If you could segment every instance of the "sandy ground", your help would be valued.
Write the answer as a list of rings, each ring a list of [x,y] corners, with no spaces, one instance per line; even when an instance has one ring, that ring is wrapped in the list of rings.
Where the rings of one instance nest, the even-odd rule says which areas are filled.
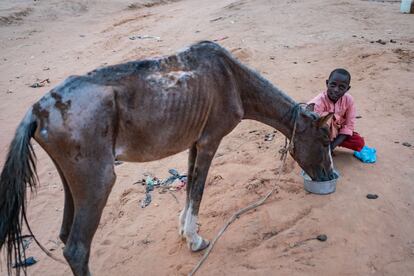
[[[30,105],[69,75],[82,74],[97,67],[150,56],[170,54],[191,43],[204,39],[217,40],[243,62],[256,69],[299,102],[305,102],[324,89],[326,76],[335,67],[347,67],[353,76],[351,93],[357,101],[358,114],[357,129],[366,139],[368,145],[378,150],[377,164],[364,164],[353,157],[351,151],[338,149],[334,158],[335,165],[342,175],[336,193],[326,196],[307,194],[302,187],[300,169],[290,158],[276,194],[263,206],[239,219],[230,227],[200,271],[198,275],[414,275],[414,147],[402,146],[403,141],[414,145],[414,65],[414,15],[399,14],[399,1],[325,0],[286,0],[280,1],[258,0],[162,1],[132,2],[124,0],[109,1],[53,0],[49,1],[5,0],[0,2],[0,164],[4,163],[7,148],[17,125]],[[201,257],[201,253],[190,253],[178,234],[178,214],[184,203],[185,191],[176,192],[178,204],[171,195],[154,192],[152,205],[142,210],[139,202],[144,196],[144,187],[132,184],[148,172],[162,178],[167,176],[169,167],[185,172],[187,152],[163,160],[141,164],[125,163],[116,167],[118,178],[105,210],[94,240],[90,263],[93,275],[186,275]],[[277,131],[274,141],[264,141],[264,136],[274,130],[255,121],[245,121],[224,139],[212,164],[200,212],[200,234],[211,240],[233,212],[260,197],[274,185],[279,161],[277,152],[283,143],[283,136]],[[41,242],[58,256],[62,256],[62,245],[58,239],[63,207],[63,190],[58,174],[48,156],[36,145],[41,185],[36,197],[29,203],[29,218],[33,231]],[[28,269],[30,275],[71,275],[69,267],[58,263],[45,256],[34,243],[27,253],[40,261]],[[50,84],[41,88],[29,88],[33,82],[50,78]],[[153,35],[161,39],[129,40],[133,35]],[[319,234],[327,234],[328,241],[307,240]],[[379,194],[378,200],[367,200],[367,193]],[[374,42],[379,39],[386,41],[385,45]],[[4,265],[0,274],[6,274]]]

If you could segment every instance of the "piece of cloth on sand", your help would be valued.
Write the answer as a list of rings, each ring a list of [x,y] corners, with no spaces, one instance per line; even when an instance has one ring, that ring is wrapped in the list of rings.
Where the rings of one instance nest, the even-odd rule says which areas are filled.
[[[376,150],[375,148],[371,148],[367,146],[364,146],[360,152],[356,151],[354,152],[354,156],[360,160],[365,163],[375,163],[377,158],[376,157]]]

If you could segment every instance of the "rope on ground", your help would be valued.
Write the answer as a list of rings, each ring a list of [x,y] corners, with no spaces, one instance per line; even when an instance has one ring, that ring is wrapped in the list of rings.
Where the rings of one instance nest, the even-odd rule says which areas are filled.
[[[189,276],[193,276],[202,265],[208,257],[216,243],[230,225],[243,214],[264,204],[267,199],[276,191],[277,187],[277,183],[279,182],[287,157],[287,153],[293,149],[294,143],[293,145],[294,138],[296,131],[296,119],[294,125],[293,129],[292,136],[288,144],[286,139],[284,148],[280,151],[282,155],[281,156],[282,161],[280,166],[279,166],[277,179],[274,185],[270,191],[263,197],[257,201],[239,210],[235,213],[232,216],[225,224],[221,229],[217,235],[211,242],[209,246],[206,250],[203,256],[197,264],[189,274]]]

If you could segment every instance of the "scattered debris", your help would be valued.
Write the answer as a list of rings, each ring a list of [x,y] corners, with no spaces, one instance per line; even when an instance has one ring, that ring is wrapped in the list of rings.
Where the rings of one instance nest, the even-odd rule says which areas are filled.
[[[151,240],[147,237],[145,239],[141,240],[141,244],[146,245],[150,244],[155,241]]]
[[[390,43],[396,43],[396,40],[390,39]]]
[[[182,185],[177,189],[181,189],[187,182],[187,176],[185,175],[180,175],[178,171],[176,169],[172,168],[173,169],[169,169],[169,173],[172,175],[161,183],[161,185],[165,186],[169,186],[175,182],[176,180],[180,180]],[[175,187],[171,187],[173,188]],[[174,190],[176,189],[172,189]],[[171,188],[170,189],[171,191]]]
[[[152,197],[150,193],[148,192],[146,192],[146,194],[144,200],[141,201],[141,208],[145,208],[146,207],[151,203],[152,199]]]
[[[135,3],[132,3],[127,6],[129,10],[130,9],[136,9],[140,7]]]
[[[146,207],[151,203],[152,199],[151,193],[150,192],[154,190],[154,185],[158,185],[159,183],[159,179],[155,177],[152,177],[148,175],[145,181],[146,188],[146,192],[144,200],[141,201],[141,208],[145,208]]]
[[[382,45],[386,45],[386,42],[381,39],[378,39],[378,40],[374,42],[381,44]]]
[[[187,183],[187,175],[182,175],[175,169],[168,169],[171,176],[166,179],[162,181],[159,178],[148,175],[146,179],[138,181],[133,184],[137,184],[140,183],[146,186],[146,191],[145,198],[141,202],[141,208],[145,208],[151,203],[152,199],[151,192],[157,187],[161,187],[160,193],[170,192],[177,202],[179,201],[174,194],[170,191],[177,191],[183,188]],[[171,185],[177,180],[181,181],[176,185]]]
[[[369,199],[377,199],[378,197],[378,195],[374,194],[367,194],[366,198],[367,197]]]
[[[221,16],[210,20],[210,22],[215,22],[223,19],[225,19]]]
[[[140,40],[147,39],[154,39],[158,41],[162,41],[160,37],[159,36],[145,35],[137,35],[133,36],[130,36],[129,39],[131,40],[135,40],[142,39]]]
[[[272,141],[274,138],[275,137],[275,133],[268,133],[270,134],[266,134],[264,140],[267,141]]]
[[[31,85],[29,86],[33,88],[38,88],[43,87],[47,84],[51,83],[50,82],[49,78],[39,81],[36,82]]]
[[[6,94],[10,94],[14,92],[13,91],[9,89],[6,91]]]
[[[33,235],[23,235],[18,238],[19,239],[23,240],[22,241],[23,247],[23,249],[27,249],[31,243],[33,239]]]
[[[248,181],[250,182],[244,187],[249,191],[252,191],[256,193],[257,193],[258,190],[264,187],[266,187],[266,182],[268,182],[264,179],[260,179],[254,178]]]
[[[407,147],[411,147],[412,145],[411,144],[407,142],[403,142],[402,145]]]
[[[310,241],[314,240],[318,240],[322,242],[325,242],[327,239],[327,235],[323,234],[321,234],[316,237],[310,238],[309,238],[292,243],[290,243],[288,247],[283,250],[285,252],[286,252],[291,249],[301,246],[307,242]],[[271,232],[270,234],[278,234],[278,232]],[[269,235],[269,233],[265,233],[267,234]]]
[[[37,261],[34,257],[29,257],[27,258],[22,262],[17,263],[13,265],[13,268],[21,267],[25,267],[33,265],[38,262]]]
[[[325,242],[327,239],[327,235],[323,234],[321,234],[317,236],[316,239],[322,242]]]
[[[140,179],[142,180],[139,180],[133,183],[133,185],[138,184],[145,185],[145,179]]]
[[[213,40],[216,42],[224,40],[230,38],[227,36],[223,36],[223,37],[215,39]]]

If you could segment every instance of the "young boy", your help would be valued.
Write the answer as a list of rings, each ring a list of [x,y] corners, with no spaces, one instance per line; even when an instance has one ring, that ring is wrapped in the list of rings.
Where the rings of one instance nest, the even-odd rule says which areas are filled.
[[[331,150],[334,150],[338,146],[344,147],[358,152],[363,148],[365,143],[363,137],[354,131],[354,127],[356,118],[356,111],[353,97],[347,93],[350,88],[351,75],[344,69],[340,68],[332,71],[326,83],[327,87],[327,91],[320,94],[310,101],[309,103],[308,109],[317,113],[322,116],[332,113],[334,114],[330,123]]]

